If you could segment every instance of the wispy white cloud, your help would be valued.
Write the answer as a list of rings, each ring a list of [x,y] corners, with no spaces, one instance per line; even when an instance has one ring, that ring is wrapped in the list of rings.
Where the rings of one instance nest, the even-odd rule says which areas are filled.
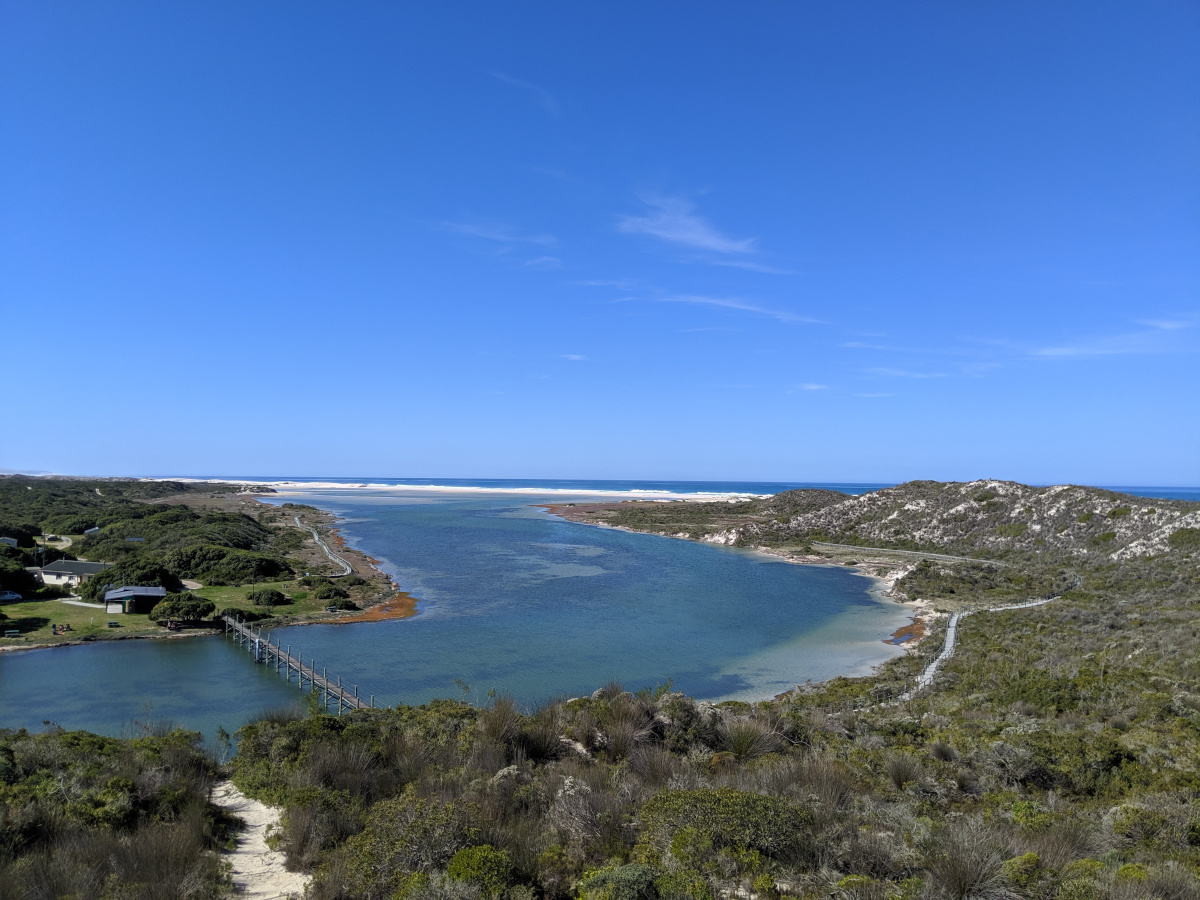
[[[803,383],[797,386],[800,391],[820,391],[825,390],[829,387],[823,384],[813,383]]]
[[[737,268],[761,273],[779,275],[794,275],[793,271],[767,265],[747,259],[711,257],[703,261],[713,265]]]
[[[863,370],[866,374],[884,377],[910,378],[917,379],[929,379],[947,377],[945,373],[928,373],[916,372],[900,369],[884,367],[876,367]]]
[[[884,351],[894,349],[886,346],[856,341],[843,342],[840,346],[844,348],[880,350]]]
[[[527,261],[521,264],[526,267],[551,268],[557,268],[561,267],[561,260],[556,256],[541,256]]]
[[[1151,326],[1150,330],[1103,336],[1098,336],[1038,347],[1029,351],[1028,355],[1036,358],[1055,359],[1081,359],[1123,355],[1140,355],[1181,349],[1175,334],[1190,327],[1192,322],[1146,322],[1138,323]]]
[[[1157,330],[1166,331],[1173,331],[1188,328],[1195,324],[1195,320],[1190,320],[1178,319],[1174,320],[1154,319],[1136,320],[1136,324],[1143,325]]]
[[[642,199],[651,210],[644,216],[621,216],[618,221],[618,230],[625,233],[649,235],[672,244],[694,250],[724,255],[743,255],[755,252],[756,238],[737,239],[723,234],[694,212],[694,205],[688,201],[677,197],[651,197]]]
[[[551,246],[558,242],[554,235],[542,234],[530,234],[522,233],[506,225],[443,222],[442,226],[445,230],[464,235],[502,243],[529,243],[544,246]]]
[[[559,105],[553,94],[537,85],[513,77],[501,72],[493,71],[491,75],[503,83],[527,92],[531,94],[537,104],[546,111],[556,115],[559,113]]]
[[[576,282],[574,283],[581,286],[598,287],[611,287],[623,291],[629,291],[637,289],[638,285],[636,282],[626,279],[593,279]]]
[[[563,359],[573,361],[582,361],[586,360],[586,356],[578,354],[562,354],[561,357]]]
[[[655,302],[680,303],[714,307],[751,313],[772,318],[780,322],[790,324],[816,324],[819,320],[795,314],[789,311],[768,308],[736,298],[722,298],[692,295],[676,295],[665,297],[655,298]]]

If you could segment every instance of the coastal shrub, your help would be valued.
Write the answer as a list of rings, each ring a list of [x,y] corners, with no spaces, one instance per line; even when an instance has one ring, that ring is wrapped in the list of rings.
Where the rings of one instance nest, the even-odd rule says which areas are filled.
[[[486,844],[468,847],[458,851],[451,859],[447,867],[447,875],[452,879],[469,883],[479,888],[482,898],[498,898],[512,881],[512,863],[509,853]]]
[[[150,614],[151,619],[158,622],[174,621],[188,623],[198,622],[212,615],[215,610],[215,604],[205,598],[189,593],[174,593],[166,596],[154,606]]]
[[[1131,514],[1131,507],[1127,506],[1119,506],[1111,509],[1108,513],[1108,518],[1113,519],[1125,517]]]
[[[349,593],[334,585],[327,582],[316,587],[312,594],[316,599],[323,600],[345,599],[349,597]]]
[[[922,770],[919,760],[907,753],[893,753],[885,760],[884,771],[890,781],[896,789],[901,790],[908,784],[919,780],[922,776]]]
[[[290,604],[291,600],[281,592],[275,589],[268,588],[251,591],[247,593],[246,599],[255,606],[260,607],[271,607]]]
[[[170,593],[177,593],[183,590],[183,585],[179,578],[162,565],[160,560],[152,555],[139,555],[126,558],[87,581],[80,589],[80,595],[86,600],[96,601],[101,599],[106,591],[114,587],[127,586],[162,586]]]
[[[274,580],[291,573],[290,567],[280,559],[246,550],[210,545],[194,545],[171,550],[162,556],[162,565],[181,577],[198,579],[208,584],[238,584],[257,581]]]
[[[1091,521],[1094,517],[1095,513],[1091,512],[1087,512],[1082,514],[1077,517],[1077,523],[1085,524]]]
[[[0,897],[112,897],[111,887],[137,885],[139,890],[119,893],[129,897],[218,896],[222,881],[220,861],[215,851],[229,840],[235,823],[207,800],[217,772],[200,747],[201,735],[176,730],[125,740],[57,729],[34,735],[24,731],[0,731],[0,885]],[[70,794],[46,789],[51,784],[70,786]]]
[[[958,757],[958,752],[949,744],[942,741],[936,741],[929,745],[929,750],[932,757],[937,760],[943,762],[954,762]]]
[[[780,750],[783,744],[782,740],[767,724],[754,719],[738,719],[727,724],[722,735],[722,747],[740,761],[752,759]]]
[[[1168,544],[1172,549],[1181,550],[1195,550],[1200,549],[1200,528],[1192,528],[1181,528],[1171,533],[1168,539]]]
[[[0,557],[0,590],[13,591],[27,597],[38,589],[39,585],[31,573],[29,573],[21,562],[6,558]]]
[[[328,604],[337,610],[346,611],[353,611],[361,609],[355,602],[347,599],[340,599]]]
[[[230,616],[243,622],[250,623],[271,618],[271,612],[261,612],[251,609],[245,609],[238,607],[224,607],[217,612],[216,617]]]
[[[660,872],[651,866],[636,863],[627,865],[606,868],[586,875],[580,885],[579,893],[582,900],[658,900],[659,894],[654,883]]]
[[[468,844],[473,828],[467,824],[472,819],[470,806],[458,802],[418,799],[410,793],[400,797],[381,801],[372,808],[364,830],[347,841],[347,885],[353,894],[386,898],[406,877],[416,873],[429,873],[444,869],[456,853]]]
[[[1006,879],[1003,871],[1004,857],[999,849],[999,836],[976,822],[968,820],[960,825],[939,830],[932,835],[925,852],[925,865],[933,895],[948,900],[970,900],[974,898],[1003,898],[1006,894]]]
[[[997,535],[1001,537],[1015,538],[1020,536],[1026,532],[1027,528],[1027,524],[1022,522],[1015,522],[1011,523],[1007,523],[997,526],[995,530]]]
[[[710,841],[713,847],[756,851],[770,858],[785,859],[794,857],[802,851],[804,835],[812,820],[809,814],[779,798],[727,788],[688,790],[667,790],[656,793],[642,809],[643,839],[661,851],[672,845],[672,840],[683,828],[692,829],[698,839]]]

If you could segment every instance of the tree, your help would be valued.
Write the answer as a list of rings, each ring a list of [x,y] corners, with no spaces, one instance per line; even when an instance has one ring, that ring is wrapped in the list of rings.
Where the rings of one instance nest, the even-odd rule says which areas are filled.
[[[185,593],[169,594],[154,607],[150,615],[155,622],[175,621],[189,623],[197,622],[211,616],[215,610],[214,603],[202,597]]]
[[[282,592],[274,589],[260,589],[248,593],[247,598],[253,605],[261,607],[271,607],[279,605],[285,605],[291,602]]]
[[[169,592],[176,592],[182,590],[182,584],[179,578],[162,566],[156,558],[147,558],[135,555],[123,560],[93,577],[81,587],[80,594],[87,600],[99,600],[109,587],[132,586],[162,586]]]

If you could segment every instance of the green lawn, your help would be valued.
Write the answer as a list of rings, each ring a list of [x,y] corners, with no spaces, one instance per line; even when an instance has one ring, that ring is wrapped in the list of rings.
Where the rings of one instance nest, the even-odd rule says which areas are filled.
[[[212,601],[219,611],[231,607],[263,613],[266,609],[255,606],[246,599],[246,595],[254,590],[275,589],[292,598],[294,603],[272,609],[275,615],[282,617],[305,616],[323,613],[331,601],[318,600],[313,597],[313,591],[295,581],[283,581],[279,582],[266,582],[239,586],[203,587],[193,593]]]
[[[108,614],[102,609],[78,606],[57,600],[33,600],[0,605],[0,610],[7,618],[0,622],[3,630],[18,629],[22,634],[16,638],[0,638],[0,647],[51,644],[90,636],[96,639],[110,639],[133,636],[163,635],[169,633],[166,628],[155,623],[146,614]],[[193,592],[198,596],[211,600],[219,611],[234,608],[263,613],[265,609],[253,606],[245,597],[250,591],[273,588],[295,599],[292,604],[276,607],[272,610],[278,618],[326,616],[327,601],[314,599],[312,591],[295,581],[280,581],[237,586],[205,587]],[[52,634],[51,625],[71,624],[71,630],[65,637]],[[108,621],[120,622],[118,627],[108,628]]]
[[[166,633],[165,629],[149,621],[148,615],[109,615],[102,609],[78,606],[55,600],[43,600],[4,604],[0,609],[7,618],[0,623],[4,630],[16,628],[22,632],[20,638],[0,638],[0,646],[15,646],[52,643],[89,636],[100,638],[127,636],[132,634]],[[70,624],[72,630],[66,637],[52,635],[51,625]],[[122,627],[110,629],[106,623],[110,621],[120,621]]]

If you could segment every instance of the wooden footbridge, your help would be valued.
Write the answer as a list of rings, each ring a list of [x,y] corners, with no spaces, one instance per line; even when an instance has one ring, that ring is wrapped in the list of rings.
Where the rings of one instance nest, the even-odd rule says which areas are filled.
[[[302,692],[306,688],[318,692],[319,701],[324,709],[329,709],[332,704],[339,715],[344,711],[375,707],[374,695],[368,700],[359,696],[358,685],[343,687],[341,677],[328,676],[325,666],[319,672],[315,667],[315,659],[306,664],[299,652],[293,657],[290,645],[284,650],[277,642],[272,643],[270,635],[228,615],[223,615],[222,619],[226,627],[226,634],[253,655],[255,662],[273,667],[277,673],[282,673],[289,684],[294,676],[298,687]]]

